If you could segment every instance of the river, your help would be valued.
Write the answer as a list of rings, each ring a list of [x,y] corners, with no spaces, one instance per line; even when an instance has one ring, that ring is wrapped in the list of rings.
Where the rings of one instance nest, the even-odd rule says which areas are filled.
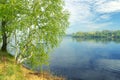
[[[119,42],[109,41],[104,42],[102,41],[97,41],[91,40],[85,41],[87,40],[81,41],[75,40],[70,37],[65,37],[59,46],[55,49],[54,49],[50,55],[50,71],[57,75],[62,76],[67,78],[67,80],[120,80],[120,44]]]

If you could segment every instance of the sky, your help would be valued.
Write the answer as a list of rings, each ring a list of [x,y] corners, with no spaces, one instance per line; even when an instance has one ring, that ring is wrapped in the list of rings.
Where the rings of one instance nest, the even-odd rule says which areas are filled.
[[[69,11],[70,15],[69,21],[70,23],[69,27],[66,32],[68,33],[66,34],[69,34],[80,31],[86,32],[89,31],[93,31],[110,30],[119,30],[120,28],[120,0],[65,0],[65,9],[67,9]]]

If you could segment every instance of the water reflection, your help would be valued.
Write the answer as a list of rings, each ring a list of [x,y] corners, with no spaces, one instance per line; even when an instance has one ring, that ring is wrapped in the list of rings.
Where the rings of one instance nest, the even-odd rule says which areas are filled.
[[[76,37],[72,37],[73,40],[79,42],[85,41],[90,42],[94,42],[98,43],[99,42],[103,43],[107,43],[111,42],[120,43],[120,38],[82,38]]]
[[[120,45],[113,41],[108,41],[106,39],[105,43],[99,39],[99,41],[93,40],[94,41],[88,40],[78,40],[78,37],[76,41],[69,37],[66,37],[58,48],[55,49],[51,55],[50,54],[51,60],[50,67],[52,72],[58,75],[62,75],[68,78],[68,80],[120,80],[120,49]],[[107,42],[107,45],[106,43]]]

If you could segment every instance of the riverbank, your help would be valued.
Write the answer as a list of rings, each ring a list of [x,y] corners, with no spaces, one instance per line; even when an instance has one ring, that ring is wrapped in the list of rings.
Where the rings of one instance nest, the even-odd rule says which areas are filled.
[[[21,65],[16,64],[16,63],[13,56],[10,55],[5,52],[1,52],[0,50],[0,80],[66,80],[64,78],[60,77],[54,76],[51,74],[47,72],[40,73],[36,73],[32,71],[27,69]]]

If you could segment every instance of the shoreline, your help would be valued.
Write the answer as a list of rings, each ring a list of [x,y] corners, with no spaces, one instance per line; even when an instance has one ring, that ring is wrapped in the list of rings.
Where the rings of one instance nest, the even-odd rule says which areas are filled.
[[[22,65],[20,64],[16,64],[16,62],[13,56],[12,56],[5,52],[1,52],[0,50],[0,80],[65,80],[65,78],[53,75],[49,72],[44,72],[44,71],[41,73],[35,72],[29,69],[28,69]]]

